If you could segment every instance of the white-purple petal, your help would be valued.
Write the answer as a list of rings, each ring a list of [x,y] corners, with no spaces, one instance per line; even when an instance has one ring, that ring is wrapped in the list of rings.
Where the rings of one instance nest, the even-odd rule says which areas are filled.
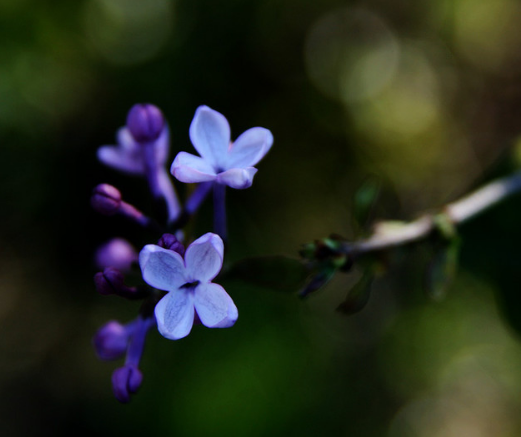
[[[184,289],[179,289],[169,293],[163,297],[155,307],[155,315],[159,332],[165,337],[172,340],[177,340],[187,336],[190,332],[193,325],[194,317],[194,306],[192,293]]]
[[[188,282],[186,278],[184,261],[181,256],[176,252],[162,248],[156,245],[149,244],[142,249],[139,256],[139,261],[142,272],[143,279],[150,285],[161,290],[169,291],[176,290],[181,286]]]
[[[196,240],[188,247],[185,254],[186,274],[190,282],[199,281],[203,283],[209,282],[218,274],[222,267],[224,250],[224,245],[222,239],[217,234],[207,233]]]
[[[232,300],[221,285],[211,283],[198,285],[195,289],[194,298],[195,309],[203,325],[212,328],[224,328],[232,326],[236,321],[238,317],[238,312],[236,307]]]
[[[228,122],[224,116],[218,112],[206,106],[200,106],[196,111],[189,130],[190,138],[195,148],[208,164],[212,165],[215,170],[222,169],[222,166],[225,161],[230,142],[230,128]]]
[[[236,141],[232,144],[227,157],[225,169],[238,168],[243,168],[252,167],[260,161],[270,149],[273,143],[273,137],[270,131],[264,128],[258,127],[249,129],[239,136]]]
[[[157,171],[158,173],[158,179],[159,187],[167,205],[169,222],[173,222],[179,216],[181,208],[173,185],[171,179],[170,175],[164,167],[159,167]]]
[[[218,174],[216,180],[219,183],[230,186],[231,188],[240,189],[244,189],[250,187],[252,184],[254,175],[258,170],[252,167],[247,168],[234,168]]]
[[[109,145],[105,146],[101,146],[97,152],[97,156],[100,162],[110,167],[127,173],[141,175],[145,173],[145,167],[142,158],[141,152],[137,149],[122,148],[121,146],[112,146]]]
[[[184,152],[179,152],[171,166],[171,171],[172,175],[182,182],[189,183],[197,183],[215,180],[216,174],[211,165],[203,158]]]
[[[160,135],[154,143],[155,153],[158,165],[160,166],[164,166],[169,156],[170,141],[170,137],[169,130],[167,126],[165,126],[162,131]]]

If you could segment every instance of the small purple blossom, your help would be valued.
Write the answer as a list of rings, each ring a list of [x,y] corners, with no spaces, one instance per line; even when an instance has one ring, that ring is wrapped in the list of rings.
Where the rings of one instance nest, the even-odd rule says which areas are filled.
[[[115,215],[120,209],[122,201],[122,197],[120,191],[116,188],[108,184],[100,184],[94,188],[91,198],[91,206],[98,212],[108,216]]]
[[[146,176],[147,172],[144,154],[144,149],[142,144],[134,138],[129,128],[125,126],[119,129],[117,133],[117,145],[106,145],[99,147],[97,155],[99,160],[104,164],[117,170],[136,175]],[[161,132],[152,145],[157,166],[162,166],[166,163],[169,151],[169,134],[167,126],[165,124]]]
[[[159,331],[166,338],[176,340],[188,335],[194,323],[194,319],[197,315],[202,324],[211,328],[223,328],[232,326],[238,318],[238,311],[231,298],[221,286],[211,282],[222,268],[224,247],[222,239],[218,235],[211,233],[207,233],[196,240],[187,248],[184,258],[177,252],[165,249],[156,245],[148,245],[144,247],[139,256],[139,260],[145,282],[154,287],[168,292],[155,307],[155,315]]]
[[[109,241],[98,248],[95,255],[95,262],[98,268],[103,269],[109,267],[113,267],[123,272],[129,272],[133,263],[138,261],[138,255],[135,249],[127,240],[120,238],[114,238]]]
[[[170,250],[174,251],[178,253],[183,257],[185,253],[185,247],[177,237],[172,234],[166,233],[161,236],[158,242],[158,246]]]
[[[130,364],[125,364],[124,366],[116,369],[112,375],[112,383],[114,395],[119,402],[126,403],[130,402],[131,394],[135,394],[143,382],[143,374],[136,365]]]
[[[149,294],[144,289],[125,285],[125,278],[122,272],[113,267],[107,267],[101,272],[96,273],[94,277],[94,283],[99,294],[104,295],[115,295],[130,299],[138,299],[146,296]]]
[[[125,326],[116,321],[110,321],[99,329],[93,339],[94,348],[98,357],[103,360],[114,360],[122,357],[127,350],[130,337],[133,331],[133,325],[131,324]]]
[[[127,127],[135,140],[140,143],[144,143],[156,140],[162,132],[165,125],[165,121],[162,112],[156,106],[149,104],[136,104],[130,110],[127,117]]]
[[[155,199],[161,202],[161,208],[166,210],[169,222],[175,221],[181,210],[174,187],[171,182],[165,165],[169,155],[169,132],[161,111],[156,106],[149,104],[136,104],[130,110],[127,117],[127,125],[119,130],[117,136],[117,145],[106,145],[98,148],[98,159],[107,166],[131,174],[142,176],[147,178],[151,191]]]
[[[231,143],[230,127],[225,117],[221,114],[206,106],[200,106],[196,111],[195,115],[190,127],[190,138],[200,157],[181,151],[176,157],[171,168],[171,173],[179,180],[186,183],[196,183],[212,181],[238,189],[244,189],[250,187],[257,169],[252,167],[259,162],[271,148],[273,141],[273,137],[270,131],[264,128],[256,127],[247,130],[237,138],[235,142]]]

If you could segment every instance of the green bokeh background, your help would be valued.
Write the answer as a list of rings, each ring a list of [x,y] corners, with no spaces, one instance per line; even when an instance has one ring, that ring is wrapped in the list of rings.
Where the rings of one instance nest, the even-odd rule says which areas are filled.
[[[172,159],[179,150],[192,151],[187,131],[196,108],[203,103],[227,115],[234,137],[254,125],[271,129],[276,143],[261,164],[253,186],[246,191],[229,191],[230,261],[253,255],[280,254],[295,256],[302,244],[335,232],[356,239],[351,212],[354,192],[368,178],[379,178],[384,186],[375,217],[408,220],[426,209],[439,207],[487,180],[516,170],[521,161],[515,142],[521,129],[521,6],[516,0],[364,0],[353,2],[334,0],[84,0],[67,2],[44,0],[0,0],[0,164],[1,168],[0,287],[0,429],[3,436],[135,435],[210,436],[520,436],[521,389],[520,209],[515,198],[462,227],[461,267],[446,299],[436,303],[424,296],[423,279],[430,252],[427,246],[402,251],[390,260],[390,268],[376,280],[370,302],[360,314],[347,318],[334,311],[361,272],[336,276],[327,287],[306,300],[238,282],[224,284],[239,308],[240,318],[234,329],[210,330],[197,327],[189,337],[174,343],[152,333],[141,365],[146,380],[129,405],[120,405],[112,396],[109,376],[118,363],[98,362],[89,343],[95,330],[109,319],[127,321],[136,316],[137,304],[97,295],[92,282],[94,249],[112,236],[122,236],[143,245],[140,230],[122,220],[96,216],[88,206],[91,188],[104,181],[118,186],[127,200],[148,211],[150,203],[144,181],[110,171],[95,160],[97,146],[113,143],[116,129],[124,123],[127,111],[135,102],[151,102],[162,108],[172,131]],[[193,234],[209,231],[211,209],[202,209]],[[186,187],[176,184],[182,198]]]

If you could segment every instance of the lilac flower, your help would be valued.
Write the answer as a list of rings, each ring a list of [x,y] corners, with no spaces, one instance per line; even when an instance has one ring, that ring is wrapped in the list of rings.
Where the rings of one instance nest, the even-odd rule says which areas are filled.
[[[238,189],[244,189],[250,187],[257,169],[252,166],[258,163],[271,148],[273,141],[273,136],[269,130],[259,127],[249,129],[239,136],[234,143],[230,143],[230,127],[225,117],[221,114],[206,106],[200,106],[196,111],[195,115],[190,127],[190,138],[195,148],[201,156],[197,156],[181,151],[176,157],[171,168],[171,173],[179,180],[186,183],[196,183],[212,181]]]
[[[132,334],[135,326],[131,323],[125,326],[116,321],[110,321],[99,329],[93,339],[93,343],[96,353],[101,360],[112,360],[117,359],[123,356],[127,350],[130,337]]]
[[[145,176],[147,171],[144,155],[144,149],[142,143],[136,140],[127,126],[119,129],[117,133],[117,145],[104,145],[99,148],[97,154],[99,160],[106,165],[115,169],[131,174]],[[165,166],[169,151],[169,131],[165,124],[160,133],[153,143],[153,147],[155,160],[158,166]],[[137,128],[132,129],[137,131]]]
[[[114,395],[120,402],[125,403],[130,401],[131,394],[136,393],[143,380],[143,373],[138,369],[143,352],[147,333],[150,328],[155,325],[155,320],[153,316],[148,316],[144,317],[140,315],[133,321],[125,325],[121,325],[116,322],[110,322],[99,330],[94,339],[94,343],[98,356],[102,359],[116,359],[126,352],[126,357],[124,366],[115,370],[112,375],[112,382]]]
[[[127,240],[120,238],[114,238],[109,241],[98,248],[95,255],[95,262],[98,268],[103,269],[109,267],[113,267],[123,272],[128,272],[131,270],[132,264],[138,260],[138,255],[135,249]]]
[[[98,148],[98,159],[107,166],[127,173],[147,177],[153,196],[157,199],[162,199],[165,203],[168,210],[168,221],[174,221],[180,213],[180,206],[174,189],[165,166],[169,152],[169,132],[162,113],[156,106],[149,104],[136,104],[130,110],[127,117],[127,125],[119,130],[117,134],[117,146],[107,145]]]
[[[203,325],[212,328],[223,328],[232,326],[238,318],[238,311],[231,298],[221,286],[211,282],[222,268],[224,245],[220,237],[212,233],[207,233],[195,241],[187,248],[184,258],[177,252],[154,245],[148,245],[144,247],[140,254],[139,260],[145,282],[154,287],[168,292],[155,307],[155,315],[159,331],[166,338],[176,340],[188,335],[192,327],[196,314]]]
[[[136,365],[130,364],[126,364],[122,367],[118,368],[113,372],[112,377],[113,393],[117,400],[123,403],[127,403],[130,401],[131,395],[137,392],[143,381],[143,374]]]

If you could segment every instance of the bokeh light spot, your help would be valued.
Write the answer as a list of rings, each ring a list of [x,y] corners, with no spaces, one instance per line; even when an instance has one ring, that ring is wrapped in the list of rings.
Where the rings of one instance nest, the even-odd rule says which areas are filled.
[[[149,0],[145,1],[137,0],[92,0],[87,2],[84,12],[84,21],[85,31],[95,51],[110,63],[127,65],[143,62],[153,57],[163,48],[169,37],[173,28],[174,2],[170,0]]]
[[[310,30],[306,40],[305,55],[308,75],[315,85],[325,94],[334,99],[338,100],[344,98],[350,101],[357,101],[370,98],[382,90],[393,77],[398,63],[399,47],[397,40],[387,24],[376,14],[367,10],[354,8],[333,11],[320,18]]]

